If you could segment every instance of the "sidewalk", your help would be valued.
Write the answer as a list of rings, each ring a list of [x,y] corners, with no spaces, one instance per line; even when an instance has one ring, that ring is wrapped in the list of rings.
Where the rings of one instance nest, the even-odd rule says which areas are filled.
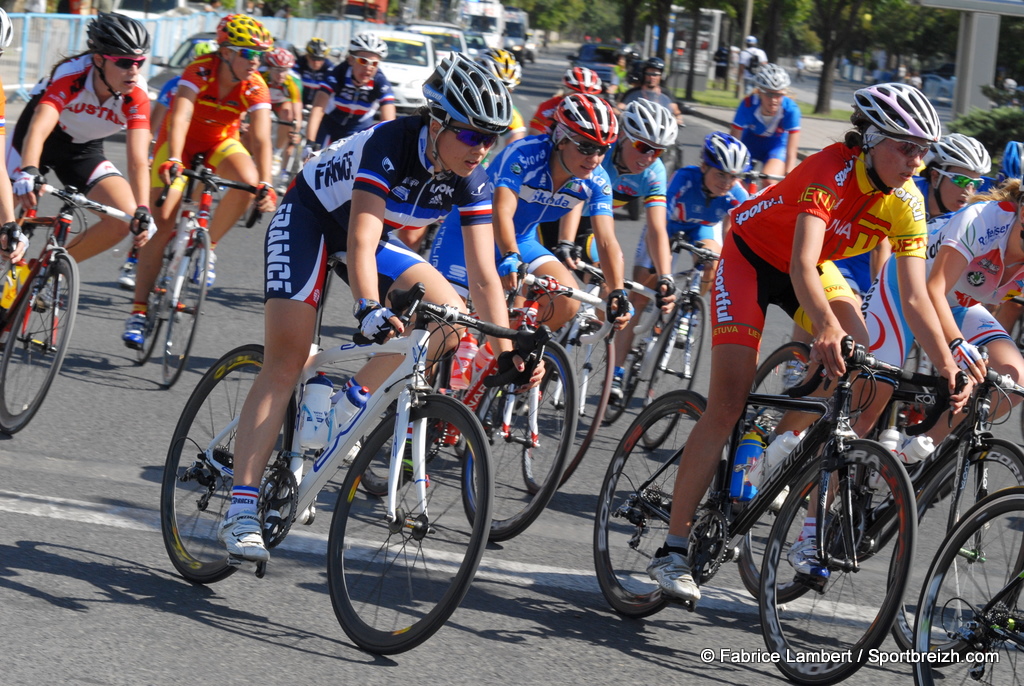
[[[847,131],[852,128],[848,122],[804,116],[801,121],[798,158],[802,159],[835,142],[841,141]],[[686,103],[693,113],[688,116],[695,116],[712,122],[718,125],[722,131],[728,132],[735,111],[727,108],[709,106],[696,103]]]

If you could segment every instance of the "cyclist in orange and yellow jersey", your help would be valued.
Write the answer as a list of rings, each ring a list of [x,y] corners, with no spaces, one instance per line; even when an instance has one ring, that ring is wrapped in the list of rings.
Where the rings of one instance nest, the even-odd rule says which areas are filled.
[[[129,348],[143,348],[148,296],[158,275],[165,247],[169,240],[185,184],[180,172],[199,154],[205,155],[205,164],[222,177],[250,184],[265,192],[258,205],[259,211],[270,212],[275,209],[277,198],[271,179],[272,157],[270,99],[266,83],[258,72],[261,58],[272,46],[272,36],[261,23],[243,14],[224,16],[217,28],[218,51],[196,58],[183,73],[177,92],[157,139],[152,164],[152,197],[158,233],[139,253],[134,302],[122,339]],[[228,190],[223,195],[210,223],[211,248],[215,246],[241,216],[252,199],[251,194],[238,190]],[[241,118],[247,113],[250,119],[255,160],[238,139]],[[165,204],[158,209],[155,202],[168,184],[170,188]],[[215,254],[211,251],[207,286],[213,283]]]
[[[667,597],[685,602],[698,601],[701,595],[688,563],[688,545],[695,513],[721,459],[722,450],[743,410],[754,378],[767,305],[775,303],[792,316],[804,310],[814,337],[812,356],[833,379],[846,371],[841,343],[848,334],[861,343],[869,343],[865,324],[844,280],[839,279],[830,292],[823,287],[821,268],[829,259],[852,256],[871,250],[879,241],[888,240],[896,257],[907,321],[940,374],[948,379],[955,409],[966,403],[972,384],[954,394],[958,368],[925,285],[926,226],[924,201],[912,180],[931,144],[939,139],[941,128],[935,109],[919,91],[905,84],[880,84],[856,91],[853,127],[844,140],[809,157],[784,179],[731,211],[733,228],[726,237],[711,297],[712,327],[712,361],[707,409],[694,426],[682,454],[672,498],[672,510],[665,545],[655,553],[646,571]],[[798,574],[827,578],[830,570],[816,555],[814,512],[808,510],[807,526],[786,555]]]

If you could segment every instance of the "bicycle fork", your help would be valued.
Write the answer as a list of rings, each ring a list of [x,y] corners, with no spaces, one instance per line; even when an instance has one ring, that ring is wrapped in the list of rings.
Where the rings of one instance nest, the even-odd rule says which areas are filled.
[[[410,414],[412,403],[412,394],[408,388],[400,392],[397,402],[395,433],[392,445],[389,473],[386,519],[393,534],[407,528],[414,539],[419,540],[431,532],[427,507],[427,488],[429,484],[425,466],[426,438],[426,418],[410,421]],[[409,456],[418,503],[417,512],[400,513],[396,502],[400,479],[405,469],[404,461],[407,443],[410,447]]]

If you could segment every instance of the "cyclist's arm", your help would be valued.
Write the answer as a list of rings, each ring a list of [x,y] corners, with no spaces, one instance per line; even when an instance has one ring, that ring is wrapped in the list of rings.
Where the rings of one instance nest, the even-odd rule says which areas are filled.
[[[168,111],[167,105],[157,102],[152,107],[150,119],[151,142],[155,142],[164,118]]]
[[[150,194],[151,179],[149,171],[149,149],[151,134],[148,128],[127,129],[126,135],[127,161],[128,180],[131,187],[136,204],[147,205]]]
[[[257,167],[260,180],[265,181],[272,179],[272,136],[271,111],[267,106],[249,111],[251,139],[255,148],[252,152]]]
[[[888,241],[880,241],[878,246],[870,253],[870,271],[872,283],[878,278],[880,272],[885,264],[892,254],[891,247]]]
[[[670,242],[667,229],[667,211],[664,205],[659,204],[646,207],[647,231],[647,242],[648,250],[657,274],[662,275],[672,274],[672,256]]]
[[[182,156],[198,93],[192,88],[180,88],[172,104],[168,116],[170,117],[167,136],[168,158],[182,160]],[[188,160],[182,163],[187,164]]]
[[[610,215],[592,215],[591,221],[595,241],[608,288],[612,290],[624,288],[624,260],[621,248],[615,235],[613,219]]]
[[[465,256],[470,296],[481,319],[505,327],[509,326],[508,311],[494,257],[494,232],[492,224],[477,224],[462,227],[464,242]],[[498,338],[491,341],[496,348],[496,354],[513,350],[512,340]]]
[[[493,193],[493,214],[495,239],[501,255],[511,252],[519,253],[514,217],[518,204],[518,196],[515,191],[505,187],[496,187]]]
[[[396,118],[396,106],[390,103],[388,104],[381,105],[379,112],[381,122],[393,120]]]
[[[575,206],[559,220],[559,229],[558,238],[559,242],[566,241],[571,243],[575,242],[577,237],[582,214],[583,205],[580,203]]]
[[[796,130],[789,133],[787,142],[786,161],[786,173],[790,172],[800,163],[797,155],[798,151],[800,131]]]
[[[352,295],[354,300],[366,299],[381,302],[377,279],[376,250],[383,233],[383,219],[386,204],[384,198],[362,190],[353,190],[352,195],[348,236],[346,261]]]
[[[316,140],[319,128],[323,118],[325,108],[330,101],[331,95],[329,91],[325,89],[321,89],[315,94],[307,125],[306,140]]]
[[[814,359],[823,363],[829,375],[835,378],[846,371],[841,350],[841,341],[847,335],[828,303],[817,269],[827,225],[823,219],[805,212],[798,215],[790,264],[790,276],[797,299],[811,321],[814,334]]]
[[[58,123],[61,112],[53,106],[41,101],[34,112],[26,135],[22,143],[21,156],[21,168],[30,166],[39,168],[42,151],[46,140]]]

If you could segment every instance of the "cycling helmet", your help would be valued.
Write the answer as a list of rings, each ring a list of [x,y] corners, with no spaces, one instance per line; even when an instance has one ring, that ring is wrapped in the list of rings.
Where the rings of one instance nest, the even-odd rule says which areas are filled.
[[[193,55],[197,57],[211,53],[217,50],[218,46],[217,42],[212,40],[207,40],[205,41],[199,41],[194,44],[193,49]]]
[[[556,143],[566,136],[573,135],[580,136],[599,145],[611,145],[618,137],[618,121],[611,106],[605,100],[590,94],[572,93],[561,100],[557,107],[553,118],[557,125],[552,129]]]
[[[453,52],[440,62],[435,70],[423,84],[423,93],[428,102],[430,115],[446,125],[452,120],[489,132],[500,134],[507,132],[512,120],[513,112],[512,100],[507,88],[486,68],[459,52]]]
[[[373,33],[366,31],[354,35],[351,39],[349,45],[349,53],[360,52],[369,52],[377,55],[382,59],[386,58],[388,54],[388,44]]]
[[[4,10],[0,9],[0,52],[1,50],[10,46],[13,40],[14,30],[13,25],[8,15]]]
[[[1024,158],[1024,143],[1013,141],[1009,141],[1005,147],[1001,163],[1001,167],[998,180],[1000,183],[1008,179],[1022,179],[1022,158]]]
[[[306,46],[306,52],[308,56],[315,58],[326,59],[329,53],[329,47],[326,41],[321,38],[314,37],[310,39]]]
[[[713,132],[705,138],[702,157],[705,164],[709,166],[731,174],[740,174],[748,172],[752,167],[749,151],[741,141],[728,134],[720,132]]]
[[[224,17],[217,26],[217,42],[222,46],[226,45],[268,51],[273,45],[273,38],[262,23],[244,14],[231,14]]]
[[[282,47],[278,47],[266,53],[264,57],[268,67],[281,68],[289,69],[295,65],[296,61],[294,54],[289,50]]]
[[[942,137],[939,141],[932,144],[929,152],[924,159],[924,165],[929,166],[936,166],[942,168],[953,166],[964,167],[980,175],[989,173],[991,169],[991,158],[988,152],[980,142],[973,138],[959,133],[955,133]]]
[[[655,57],[651,57],[644,62],[643,67],[644,73],[648,69],[652,69],[656,70],[660,72],[664,72],[665,64],[663,60],[659,58]]]
[[[941,134],[941,125],[935,109],[924,95],[917,89],[906,84],[894,83],[883,83],[857,90],[854,95],[856,110],[882,133],[897,136],[912,136],[926,139],[933,142],[938,141]]]
[[[522,69],[512,53],[504,49],[492,48],[485,51],[479,62],[488,69],[511,90],[520,84]]]
[[[144,25],[139,21],[120,14],[112,13],[100,13],[87,27],[88,46],[91,51],[102,54],[136,56],[148,53],[150,48],[150,36]],[[4,18],[9,26],[9,19]]]
[[[602,82],[599,76],[595,71],[579,66],[568,69],[563,77],[563,82],[567,88],[573,91],[590,94],[599,95],[603,92]]]
[[[753,79],[755,86],[763,91],[784,91],[791,83],[789,75],[784,68],[772,63],[766,63],[760,67]]]
[[[678,125],[675,117],[669,109],[660,104],[640,98],[630,102],[622,116],[621,124],[623,132],[631,139],[645,142],[652,146],[664,149],[675,144],[678,133]]]

